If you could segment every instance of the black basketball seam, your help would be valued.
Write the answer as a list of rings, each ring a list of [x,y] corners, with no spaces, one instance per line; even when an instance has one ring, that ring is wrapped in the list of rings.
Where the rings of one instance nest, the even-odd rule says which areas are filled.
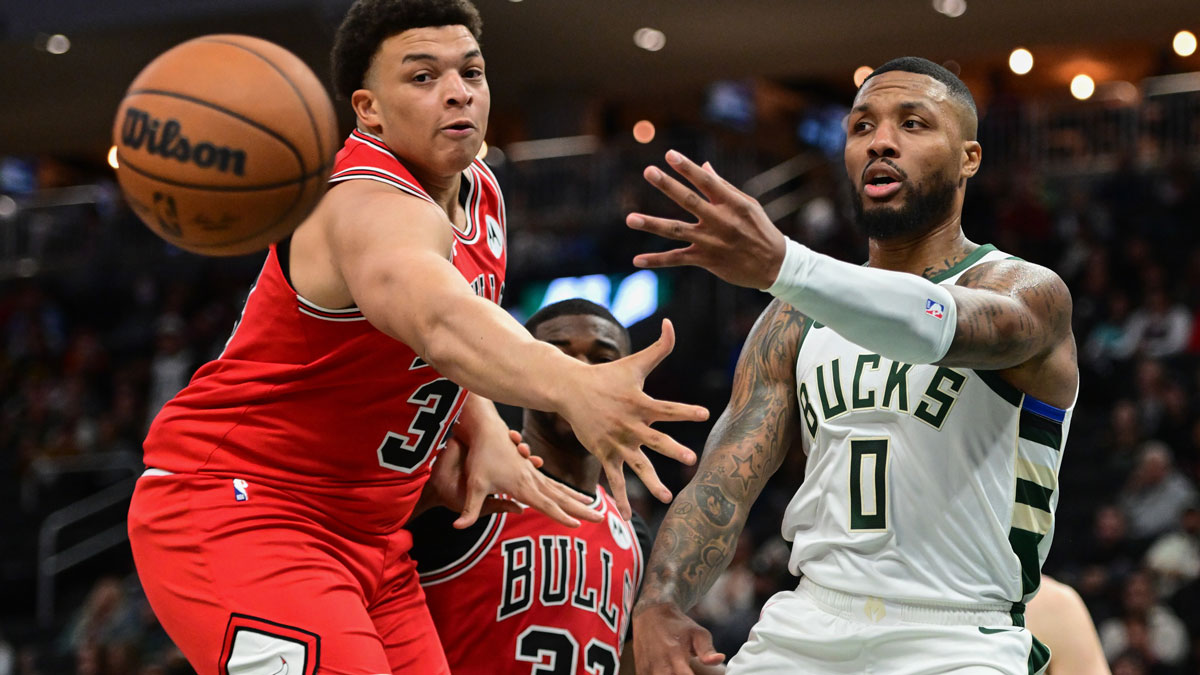
[[[191,183],[174,180],[161,176],[139,167],[122,154],[118,148],[117,157],[118,165],[129,168],[133,171],[149,178],[165,184],[183,188],[221,192],[247,192],[280,188],[296,183],[304,182],[312,178],[322,176],[329,163],[323,164],[314,171],[286,181],[265,184],[220,186],[201,183]]]
[[[222,187],[184,183],[163,178],[142,169],[120,157],[118,150],[118,164],[148,178],[167,184],[192,189],[232,192],[253,191],[284,188],[293,185],[299,185],[299,191],[296,197],[282,212],[280,216],[261,228],[253,231],[238,239],[223,240],[215,243],[205,244],[192,242],[182,237],[177,237],[163,233],[164,237],[177,245],[186,244],[183,248],[210,249],[229,246],[250,240],[272,229],[285,220],[300,203],[307,190],[307,183],[314,178],[321,178],[324,170],[324,165],[315,172],[286,182],[252,187]]]
[[[242,49],[261,59],[277,72],[280,76],[293,90],[304,109],[310,121],[310,125],[318,146],[319,157],[325,158],[325,152],[320,131],[317,127],[314,115],[308,105],[307,101],[298,88],[288,76],[270,59],[250,47],[231,41],[209,37],[198,41],[224,44]],[[304,167],[302,162],[301,169],[304,174]],[[322,85],[322,92],[325,93]]]
[[[272,129],[241,114],[211,102],[187,94],[157,89],[139,89],[128,91],[123,101],[135,95],[159,95],[188,101],[218,111],[241,121],[271,136],[281,143],[295,156],[302,174],[305,174],[303,157],[296,147],[290,142]]]

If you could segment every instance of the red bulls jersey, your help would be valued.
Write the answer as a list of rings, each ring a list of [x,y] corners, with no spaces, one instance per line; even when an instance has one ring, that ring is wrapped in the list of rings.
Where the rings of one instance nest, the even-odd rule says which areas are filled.
[[[245,479],[249,484],[244,497],[253,500],[253,482],[263,482],[322,499],[352,525],[371,530],[392,530],[409,517],[429,470],[429,461],[441,447],[467,393],[423,362],[411,348],[375,329],[357,307],[325,308],[308,301],[293,289],[281,266],[279,245],[273,245],[222,355],[198,369],[188,386],[160,410],[144,444],[146,466],[177,473],[201,473]],[[465,233],[455,230],[451,261],[477,294],[499,303],[505,276],[506,238],[504,205],[495,176],[478,160],[464,171],[460,199],[467,213]],[[433,201],[393,153],[378,139],[355,130],[337,156],[331,182],[372,179],[424,200]]]
[[[526,675],[543,672],[567,675],[612,675],[616,672],[651,540],[644,524],[636,515],[632,522],[621,519],[614,499],[599,488],[593,507],[605,515],[600,523],[585,522],[578,528],[566,528],[531,508],[518,515],[498,514],[484,518],[465,531],[454,530],[450,524],[456,516],[445,509],[432,509],[405,526],[413,533],[412,555],[417,561],[422,589],[454,675]]]

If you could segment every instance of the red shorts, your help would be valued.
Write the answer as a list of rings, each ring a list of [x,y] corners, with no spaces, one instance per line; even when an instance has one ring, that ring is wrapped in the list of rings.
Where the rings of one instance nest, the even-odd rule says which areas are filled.
[[[235,487],[233,479],[186,474],[141,477],[136,486],[127,522],[136,567],[150,603],[165,630],[200,675],[268,674],[273,675],[365,675],[394,674],[433,675],[450,672],[409,556],[411,537],[405,529],[382,535],[352,529],[309,502],[294,499],[285,491],[254,483]]]

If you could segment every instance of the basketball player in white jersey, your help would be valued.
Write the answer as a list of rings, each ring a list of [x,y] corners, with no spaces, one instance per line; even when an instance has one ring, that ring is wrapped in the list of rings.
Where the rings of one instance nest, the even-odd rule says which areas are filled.
[[[1054,530],[1058,467],[1079,384],[1069,291],[1054,272],[966,239],[960,221],[966,183],[980,168],[976,110],[970,92],[956,76],[927,60],[908,57],[877,68],[857,93],[848,121],[845,162],[869,245],[868,265],[853,265],[813,252],[777,231],[759,204],[704,167],[672,151],[667,160],[699,193],[651,166],[644,177],[698,219],[691,223],[631,213],[629,226],[690,243],[684,248],[636,257],[639,267],[699,265],[732,283],[766,290],[776,297],[750,334],[739,362],[729,406],[714,427],[696,476],[674,502],[659,531],[633,621],[638,674],[686,673],[688,658],[719,663],[708,634],[684,614],[726,566],[754,499],[796,440],[807,455],[805,475],[784,515],[783,536],[792,542],[790,569],[802,578],[796,590],[779,593],[767,603],[747,642],[729,664],[728,673],[1037,674],[1045,668],[1049,653],[1024,627],[1024,606],[1035,594]]]

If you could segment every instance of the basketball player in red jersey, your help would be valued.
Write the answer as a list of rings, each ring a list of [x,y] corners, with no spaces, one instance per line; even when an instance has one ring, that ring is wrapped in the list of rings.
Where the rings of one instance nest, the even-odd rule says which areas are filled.
[[[455,419],[455,435],[466,447],[462,526],[470,525],[487,492],[507,492],[572,524],[590,512],[522,459],[489,398],[562,414],[603,464],[622,510],[628,511],[620,470],[628,462],[659,498],[670,498],[639,446],[643,445],[689,463],[695,454],[648,425],[657,420],[702,420],[704,409],[653,400],[640,390],[644,377],[673,347],[670,327],[653,347],[610,364],[587,365],[534,338],[497,306],[505,273],[505,213],[496,179],[475,159],[486,129],[489,95],[478,44],[479,16],[468,0],[362,0],[351,7],[336,37],[333,58],[338,92],[351,101],[358,123],[333,167],[333,187],[291,237],[272,248],[229,343],[155,419],[145,443],[146,474],[137,486],[128,519],[132,549],[147,596],[167,631],[199,673],[272,675],[442,673],[448,670],[408,553],[412,538],[403,528]]]
[[[646,525],[636,514],[628,521],[620,517],[614,499],[599,486],[600,463],[584,449],[562,416],[526,409],[522,433],[536,455],[544,460],[543,472],[581,492],[593,494],[592,509],[604,518],[570,529],[530,509],[520,514],[496,513],[461,531],[449,527],[457,515],[443,508],[429,510],[409,523],[421,585],[454,675],[527,675],[534,664],[554,665],[557,673],[607,675],[617,672],[628,632],[628,618],[651,541]],[[531,334],[589,365],[615,361],[630,354],[629,333],[605,308],[585,300],[562,301],[539,310],[525,325]]]

